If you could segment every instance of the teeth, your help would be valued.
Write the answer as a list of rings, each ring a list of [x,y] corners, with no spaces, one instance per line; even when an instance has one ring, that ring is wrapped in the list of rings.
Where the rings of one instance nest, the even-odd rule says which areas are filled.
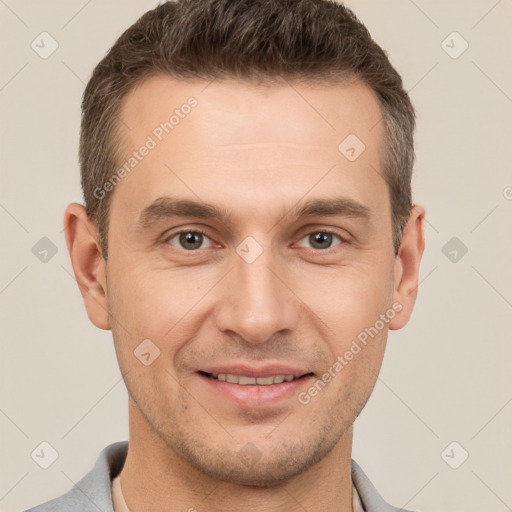
[[[270,376],[268,377],[260,377],[256,378],[256,383],[259,385],[270,385],[274,383],[279,383],[283,381],[281,380],[277,380],[282,378],[280,377],[274,377]]]
[[[238,376],[237,380],[239,381],[234,383],[237,383],[241,385],[252,385],[256,384],[256,379],[255,377],[239,376]]]
[[[213,374],[209,375],[215,379],[226,382],[233,383],[241,385],[266,385],[279,384],[283,382],[291,382],[297,378],[292,375],[280,375],[265,377],[256,377],[242,376],[230,374],[225,374],[221,373],[217,375]]]

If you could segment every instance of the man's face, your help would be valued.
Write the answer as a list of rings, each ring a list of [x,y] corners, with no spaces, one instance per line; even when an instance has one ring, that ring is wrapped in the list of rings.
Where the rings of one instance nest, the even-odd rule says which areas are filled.
[[[321,86],[288,84],[265,87],[230,81],[184,83],[167,77],[153,77],[140,85],[124,99],[122,118],[127,127],[122,134],[126,160],[151,138],[156,144],[115,188],[111,202],[108,238],[107,297],[117,356],[131,398],[131,425],[143,432],[152,431],[171,450],[193,466],[219,479],[262,486],[302,472],[327,455],[347,432],[371,393],[381,364],[389,325],[387,321],[374,335],[376,322],[392,308],[394,297],[394,261],[389,191],[382,177],[383,125],[377,99],[363,84]],[[349,361],[344,357],[360,334],[371,327],[373,333]],[[169,133],[157,129],[177,108],[182,115]],[[311,208],[296,216],[306,203],[322,201],[334,209]],[[330,368],[330,382],[309,391]],[[182,208],[176,208],[176,201],[196,202],[201,208]],[[224,216],[208,217],[205,205],[216,207]],[[354,136],[339,150],[340,143],[352,133],[365,144],[364,152]],[[191,96],[198,102],[193,108],[182,108]],[[278,383],[285,376],[294,381]],[[342,369],[334,363],[343,359]]]

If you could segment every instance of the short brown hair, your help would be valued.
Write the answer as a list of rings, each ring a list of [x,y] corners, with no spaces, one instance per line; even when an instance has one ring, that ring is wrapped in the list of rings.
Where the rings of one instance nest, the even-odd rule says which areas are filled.
[[[105,259],[107,255],[108,218],[110,195],[100,199],[95,190],[114,175],[120,160],[120,124],[119,117],[122,100],[136,84],[154,74],[163,74],[180,79],[195,78],[209,80],[221,78],[270,82],[278,78],[334,83],[344,78],[354,78],[368,85],[375,93],[380,103],[386,138],[386,151],[382,158],[384,177],[390,191],[394,249],[398,255],[403,230],[412,208],[411,179],[414,158],[413,135],[415,124],[415,113],[400,76],[391,64],[382,48],[374,41],[366,28],[349,9],[338,2],[327,0],[179,0],[165,3],[146,13],[122,34],[94,70],[83,95],[79,158],[86,211],[98,228],[100,243]]]

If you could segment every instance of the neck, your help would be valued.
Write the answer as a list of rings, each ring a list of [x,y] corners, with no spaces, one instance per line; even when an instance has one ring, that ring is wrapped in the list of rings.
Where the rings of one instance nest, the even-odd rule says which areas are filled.
[[[352,512],[351,452],[352,438],[352,427],[348,429],[330,453],[325,457],[302,473],[276,485],[267,487],[246,486],[218,480],[196,469],[179,455],[169,448],[144,419],[134,404],[130,402],[130,433],[128,454],[120,476],[122,490],[125,501],[131,512],[154,512],[164,510],[171,512],[199,512],[203,510],[218,512],[227,510],[238,511],[292,512],[308,510],[308,512]]]

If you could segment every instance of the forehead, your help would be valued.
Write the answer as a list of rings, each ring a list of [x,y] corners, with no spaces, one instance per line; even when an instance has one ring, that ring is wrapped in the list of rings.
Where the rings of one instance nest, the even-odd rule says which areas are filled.
[[[120,115],[123,156],[120,167],[132,159],[133,166],[126,166],[125,178],[116,186],[115,194],[124,198],[124,208],[140,210],[152,200],[167,194],[238,206],[263,206],[265,201],[293,202],[313,189],[316,194],[327,194],[337,188],[363,203],[379,201],[378,196],[386,196],[381,167],[384,136],[381,110],[373,90],[360,82],[326,85],[282,81],[271,85],[257,85],[234,80],[184,81],[165,76],[154,76],[140,83],[124,98]]]
[[[155,127],[171,118],[173,114],[179,118],[173,120],[174,125],[191,125],[190,121],[185,122],[189,112],[187,105],[193,98],[198,108],[194,107],[195,129],[199,128],[199,121],[206,129],[215,126],[218,130],[207,130],[196,134],[202,136],[204,143],[216,143],[225,141],[228,136],[231,143],[251,142],[250,138],[258,138],[259,142],[275,142],[275,134],[284,135],[283,130],[287,131],[289,141],[308,144],[314,140],[313,132],[325,139],[326,144],[334,143],[349,130],[356,132],[364,139],[371,138],[369,133],[376,127],[374,135],[378,138],[383,126],[379,121],[382,115],[376,95],[369,87],[360,81],[352,80],[334,84],[324,84],[283,80],[262,84],[256,84],[245,81],[215,79],[211,81],[195,80],[185,81],[162,75],[154,75],[140,82],[127,94],[122,103],[120,116],[125,127],[124,138],[128,144],[138,142],[134,139],[142,133],[151,133]],[[180,129],[172,134],[179,138]]]

